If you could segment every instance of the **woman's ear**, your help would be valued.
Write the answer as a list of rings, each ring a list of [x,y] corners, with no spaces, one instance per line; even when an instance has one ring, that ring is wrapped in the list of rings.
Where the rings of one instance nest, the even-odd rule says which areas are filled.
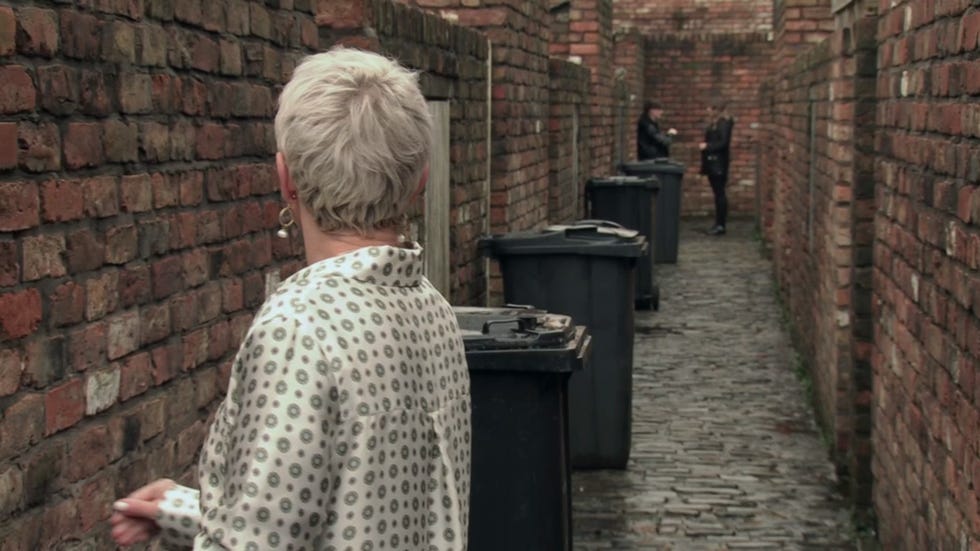
[[[429,167],[427,164],[423,169],[417,188],[411,197],[411,201],[414,202],[417,198],[421,196],[428,181],[429,175]]]
[[[287,165],[283,154],[280,151],[276,156],[276,165],[280,189],[283,200],[290,206],[294,206],[297,201],[298,194]]]

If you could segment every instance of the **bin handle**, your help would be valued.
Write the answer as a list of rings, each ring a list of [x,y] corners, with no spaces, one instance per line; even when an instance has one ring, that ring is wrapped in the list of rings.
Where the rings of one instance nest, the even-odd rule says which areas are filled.
[[[576,359],[583,367],[587,365],[591,357],[592,349],[592,334],[586,334],[586,329],[581,327],[577,329],[581,337],[581,344],[576,354]]]
[[[613,221],[606,220],[592,219],[587,219],[581,220],[575,222],[571,227],[580,226],[587,226],[610,227],[620,229],[625,229],[623,225],[620,224]]]
[[[496,325],[517,324],[517,331],[526,333],[531,332],[536,325],[537,321],[537,316],[532,316],[523,315],[510,319],[491,320],[484,322],[482,330],[483,335],[489,334],[492,326]]]

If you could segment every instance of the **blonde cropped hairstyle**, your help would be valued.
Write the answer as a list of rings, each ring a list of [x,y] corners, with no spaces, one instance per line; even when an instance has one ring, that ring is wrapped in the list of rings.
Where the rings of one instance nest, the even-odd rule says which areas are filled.
[[[380,55],[353,49],[335,48],[329,51],[307,57],[299,65],[280,95],[275,124],[277,148],[283,155],[301,201],[313,214],[323,231],[354,230],[361,232],[398,225],[408,208],[429,158],[431,143],[431,121],[426,102],[419,88],[417,74]]]

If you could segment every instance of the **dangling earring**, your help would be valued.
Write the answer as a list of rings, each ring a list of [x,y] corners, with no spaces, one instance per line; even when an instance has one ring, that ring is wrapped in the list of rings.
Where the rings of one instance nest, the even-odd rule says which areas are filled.
[[[410,223],[408,215],[403,215],[398,225],[400,230],[396,238],[398,246],[404,246],[409,244]]]
[[[289,237],[288,229],[296,223],[290,207],[286,206],[279,213],[279,217],[278,217],[281,227],[277,232],[277,237],[284,239]]]

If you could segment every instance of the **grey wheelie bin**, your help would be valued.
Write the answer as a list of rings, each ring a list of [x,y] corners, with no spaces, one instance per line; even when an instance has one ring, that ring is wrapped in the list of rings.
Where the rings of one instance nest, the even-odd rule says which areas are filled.
[[[654,160],[623,163],[620,168],[624,174],[643,177],[656,177],[661,185],[657,200],[655,215],[656,228],[655,233],[656,242],[653,246],[655,263],[677,263],[678,257],[680,216],[682,205],[682,180],[685,169],[684,165],[670,159],[656,159]]]
[[[635,274],[636,265],[647,249],[646,239],[636,231],[595,225],[557,226],[543,230],[488,237],[481,242],[485,252],[498,260],[502,271],[505,299],[508,303],[531,305],[552,312],[569,315],[578,323],[588,327],[593,341],[593,358],[584,369],[571,377],[569,384],[569,424],[572,465],[576,468],[625,468],[630,454],[631,428]]]
[[[581,369],[588,360],[592,341],[584,327],[575,327],[571,318],[535,310],[511,308],[474,308],[456,307],[456,316],[462,330],[471,380],[472,417],[470,514],[468,548],[472,551],[493,551],[517,549],[572,550],[570,459],[568,441],[568,381],[571,374]]]
[[[655,245],[655,224],[654,213],[660,188],[659,181],[654,177],[611,176],[613,177],[593,178],[588,181],[586,191],[590,216],[594,219],[613,221],[627,228],[639,231],[647,240],[650,245],[646,255],[640,261],[637,268],[635,304],[638,309],[658,309],[660,293],[655,281],[654,249]]]

